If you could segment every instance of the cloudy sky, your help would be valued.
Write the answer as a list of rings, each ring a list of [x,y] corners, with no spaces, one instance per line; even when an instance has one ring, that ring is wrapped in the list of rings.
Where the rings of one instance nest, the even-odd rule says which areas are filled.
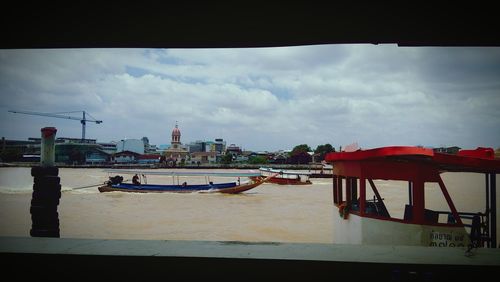
[[[9,113],[11,109],[53,113],[85,110],[98,120],[103,120],[103,124],[88,123],[86,136],[102,142],[147,136],[152,144],[169,144],[173,127],[178,120],[182,143],[220,138],[249,150],[269,150],[290,149],[303,142],[314,148],[320,144],[329,143],[336,147],[357,142],[362,149],[393,145],[458,146],[466,149],[481,146],[500,148],[500,48],[486,48],[398,47],[394,45],[319,45],[297,47],[225,49],[59,49],[37,50],[0,50],[0,135],[8,139],[24,139],[40,136],[40,127],[56,126],[58,137],[81,137],[81,124],[77,121]]]

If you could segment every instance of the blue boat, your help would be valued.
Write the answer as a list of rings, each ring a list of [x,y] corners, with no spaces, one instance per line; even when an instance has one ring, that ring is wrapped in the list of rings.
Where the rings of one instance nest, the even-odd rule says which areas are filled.
[[[176,172],[155,172],[147,171],[125,170],[104,170],[107,172],[126,174],[134,174],[143,176],[148,174],[153,175],[186,176],[196,176],[241,177],[251,177],[249,182],[242,183],[238,181],[237,182],[214,183],[208,180],[206,184],[188,184],[185,182],[181,184],[169,184],[165,185],[161,184],[123,183],[123,177],[118,175],[109,178],[109,180],[102,186],[98,188],[100,192],[110,192],[114,191],[142,193],[155,192],[175,192],[179,193],[200,192],[212,192],[236,194],[252,189],[269,180],[272,176],[260,179],[253,178],[253,176],[260,175],[260,173],[211,173],[189,172],[184,172],[180,173]]]

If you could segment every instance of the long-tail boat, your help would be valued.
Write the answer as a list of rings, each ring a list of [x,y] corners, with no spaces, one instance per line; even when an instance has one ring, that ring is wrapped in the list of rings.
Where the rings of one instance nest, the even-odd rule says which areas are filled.
[[[263,183],[267,182],[272,176],[260,179],[252,178],[260,175],[260,173],[230,173],[218,172],[214,173],[202,172],[163,172],[131,170],[124,170],[112,169],[105,172],[118,174],[111,177],[105,182],[103,186],[98,187],[100,192],[110,192],[114,191],[142,193],[155,192],[175,192],[179,193],[200,192],[218,193],[237,194],[257,187]],[[172,184],[147,184],[147,175],[161,175],[172,176]],[[201,176],[205,177],[205,184],[189,184],[185,181],[180,180],[180,177],[188,177],[184,180],[197,176]],[[237,181],[230,182],[214,183],[210,180],[211,175],[213,177],[228,177],[237,178]],[[123,182],[123,177],[119,174],[132,174],[137,175],[138,179],[136,183],[127,183]],[[244,182],[240,181],[240,177],[248,177],[250,181]]]
[[[313,183],[309,179],[312,173],[308,172],[301,172],[297,171],[283,170],[262,167],[258,169],[261,173],[261,178],[269,178],[268,181],[269,183],[273,183],[281,185],[307,185]]]

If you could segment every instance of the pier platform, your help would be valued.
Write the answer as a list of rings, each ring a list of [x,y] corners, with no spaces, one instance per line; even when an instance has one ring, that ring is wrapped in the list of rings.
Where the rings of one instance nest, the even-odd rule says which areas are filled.
[[[161,277],[167,279],[174,277],[186,279],[269,279],[286,279],[310,281],[321,279],[336,280],[340,278],[347,278],[351,281],[374,279],[369,281],[448,281],[455,278],[459,279],[485,277],[490,274],[496,275],[500,274],[500,249],[473,249],[469,254],[463,248],[442,248],[399,246],[353,245],[262,242],[263,243],[220,241],[168,241],[146,240],[111,240],[48,238],[2,237],[0,241],[0,253],[3,264],[4,275],[15,277],[31,275],[41,278],[49,276],[51,281],[75,278],[81,279],[109,277],[118,278],[138,278]]]

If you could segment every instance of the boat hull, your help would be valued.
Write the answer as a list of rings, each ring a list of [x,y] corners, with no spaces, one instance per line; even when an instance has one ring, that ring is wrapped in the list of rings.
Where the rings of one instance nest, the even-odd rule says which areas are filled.
[[[333,174],[331,173],[322,173],[324,174],[318,173],[315,173],[311,174],[310,178],[332,178],[333,176]]]
[[[146,184],[136,185],[128,183],[122,183],[110,186],[113,188],[131,190],[138,190],[155,191],[164,192],[162,191],[173,192],[178,192],[176,191],[182,192],[187,191],[185,192],[196,191],[204,191],[208,190],[215,189],[231,188],[237,186],[236,182],[230,182],[226,183],[209,184],[187,185],[164,185]]]
[[[297,179],[292,179],[276,177],[273,177],[267,182],[282,185],[307,185],[312,184],[312,182],[308,180],[304,181],[301,181]]]
[[[153,185],[149,184],[141,185],[135,185],[127,183],[122,183],[118,185],[105,185],[97,188],[101,192],[111,192],[116,191],[138,193],[160,193],[165,192],[184,193],[201,192],[216,193],[237,194],[254,188],[265,182],[269,181],[270,177],[268,177],[263,179],[255,180],[249,183],[238,185],[234,182],[213,184],[193,185]]]
[[[445,226],[418,224],[414,224],[363,217],[350,213],[348,219],[343,219],[337,214],[333,216],[333,242],[336,244],[352,244],[375,245],[404,245],[438,247],[465,247],[469,245],[470,241],[467,232],[463,226]]]
[[[268,182],[277,184],[282,185],[308,185],[313,183],[309,179],[311,173],[276,170],[269,168],[260,168],[261,177],[267,177],[272,175]]]

